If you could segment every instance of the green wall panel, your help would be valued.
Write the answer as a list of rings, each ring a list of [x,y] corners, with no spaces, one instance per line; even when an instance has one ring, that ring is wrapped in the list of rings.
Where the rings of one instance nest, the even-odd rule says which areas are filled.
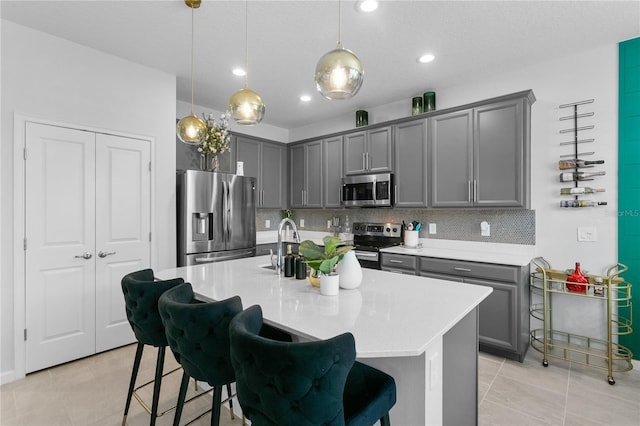
[[[640,359],[640,172],[640,37],[619,43],[619,141],[618,218],[618,245],[619,261],[629,267],[629,272],[625,274],[626,280],[632,284],[632,303],[636,303],[636,309],[621,308],[620,315],[632,319],[633,327],[636,331],[629,335],[620,337],[620,343],[630,349],[634,355],[634,359]]]

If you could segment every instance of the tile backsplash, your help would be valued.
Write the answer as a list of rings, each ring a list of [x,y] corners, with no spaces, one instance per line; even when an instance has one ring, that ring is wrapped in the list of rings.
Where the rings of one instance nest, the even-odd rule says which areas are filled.
[[[529,245],[535,245],[535,211],[522,209],[400,209],[378,208],[360,208],[356,209],[303,209],[293,210],[293,219],[298,226],[303,218],[305,230],[320,231],[327,231],[327,222],[337,215],[342,221],[348,215],[350,224],[357,222],[391,222],[400,223],[404,220],[422,222],[419,238],[424,238],[518,244]],[[256,215],[257,231],[276,230],[281,218],[281,210],[258,209]],[[481,236],[480,222],[487,221],[490,226],[490,236]],[[428,234],[428,223],[436,223],[436,234]],[[266,220],[270,220],[270,228],[265,227]]]

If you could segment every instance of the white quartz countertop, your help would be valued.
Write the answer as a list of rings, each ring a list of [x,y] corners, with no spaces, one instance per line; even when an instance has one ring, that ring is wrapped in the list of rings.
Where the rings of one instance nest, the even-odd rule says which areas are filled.
[[[356,343],[357,356],[361,358],[407,356],[416,356],[422,354],[430,343],[444,334],[491,293],[491,287],[473,285],[422,277],[396,274],[379,270],[363,269],[363,281],[361,286],[354,290],[340,290],[339,296],[324,296],[306,280],[298,280],[277,275],[273,270],[260,267],[269,263],[268,255],[222,262],[168,269],[157,273],[157,278],[166,279],[181,277],[192,284],[195,292],[214,300],[221,300],[237,295],[241,296],[244,308],[257,304],[262,306],[265,321],[300,336],[312,339],[326,339],[347,331],[353,333]]]
[[[418,248],[409,248],[402,246],[398,246],[390,248],[382,249],[382,252],[417,256],[441,258],[517,266],[525,266],[529,264],[532,258],[536,257],[536,247],[533,245],[526,245],[460,241],[448,240],[420,239]]]

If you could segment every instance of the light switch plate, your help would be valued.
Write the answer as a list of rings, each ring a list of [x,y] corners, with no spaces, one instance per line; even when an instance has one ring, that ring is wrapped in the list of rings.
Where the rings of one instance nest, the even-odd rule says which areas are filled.
[[[588,227],[577,227],[577,240],[580,242],[597,242],[597,228],[590,226]]]
[[[304,228],[305,224],[304,226],[304,219],[300,219],[300,228]]]
[[[428,233],[431,234],[436,234],[437,232],[437,230],[436,223],[429,223],[428,226]]]

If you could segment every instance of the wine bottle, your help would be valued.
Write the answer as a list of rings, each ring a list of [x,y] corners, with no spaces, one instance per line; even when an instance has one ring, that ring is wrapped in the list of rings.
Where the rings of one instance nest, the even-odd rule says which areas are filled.
[[[580,264],[579,262],[576,262],[575,269],[573,273],[567,277],[566,289],[571,292],[577,293],[581,293],[585,294],[586,292],[588,282],[588,278],[581,273]]]
[[[568,160],[561,160],[557,163],[560,170],[570,169],[575,168],[579,168],[591,166],[597,164],[604,164],[604,160],[599,160],[587,161],[579,159],[572,159]]]
[[[291,244],[287,245],[287,253],[284,259],[284,276],[287,277],[293,277],[295,274],[295,259],[293,255],[292,254],[292,249]]]
[[[560,194],[563,195],[571,195],[588,194],[600,192],[605,192],[604,188],[577,187],[572,187],[570,188],[561,188],[560,190]]]
[[[598,172],[594,172],[590,173],[584,172],[565,172],[560,174],[560,182],[576,181],[591,180],[590,178],[594,176],[602,176],[606,174],[605,170]]]
[[[573,208],[587,207],[591,207],[607,205],[607,202],[598,202],[591,200],[573,200],[569,201],[560,201],[560,207]]]

